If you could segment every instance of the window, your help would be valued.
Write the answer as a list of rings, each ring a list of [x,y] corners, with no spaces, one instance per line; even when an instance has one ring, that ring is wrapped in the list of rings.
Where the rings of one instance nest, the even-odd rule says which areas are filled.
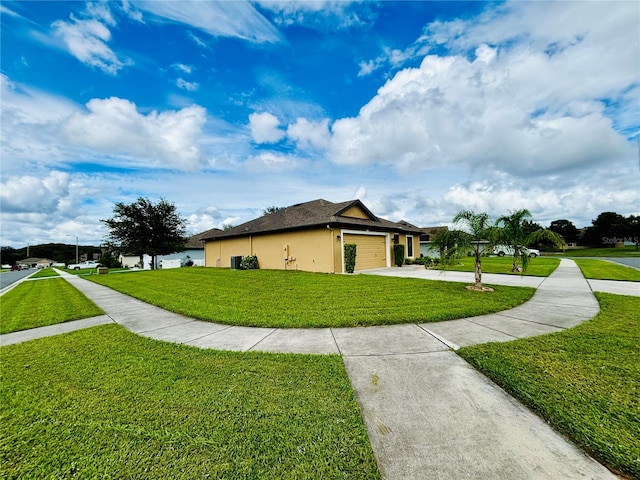
[[[407,248],[407,257],[409,258],[413,258],[414,254],[413,253],[413,237],[412,235],[408,235],[406,236]]]

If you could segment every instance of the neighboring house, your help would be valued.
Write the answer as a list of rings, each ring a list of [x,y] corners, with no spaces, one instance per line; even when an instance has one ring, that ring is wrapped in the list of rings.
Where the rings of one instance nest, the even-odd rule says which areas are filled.
[[[156,257],[156,268],[162,268],[163,260],[166,268],[172,268],[175,266],[184,265],[192,260],[194,266],[204,266],[204,245],[201,239],[203,235],[209,235],[213,232],[222,230],[212,229],[192,236],[187,239],[184,251]],[[120,254],[119,259],[123,266],[131,268],[138,266],[140,259],[138,255],[124,255]],[[143,258],[144,269],[151,269],[151,256],[145,254]]]
[[[393,222],[377,217],[359,200],[335,203],[320,199],[283,208],[224,231],[214,231],[202,237],[205,243],[205,265],[209,267],[231,267],[231,257],[257,256],[260,268],[268,269],[299,270],[330,273],[341,273],[346,271],[344,265],[344,245],[351,242],[357,245],[355,270],[362,270],[394,265],[393,244],[399,243],[405,245],[405,258],[418,257],[420,229],[412,225]]]
[[[50,267],[54,262],[54,260],[44,258],[30,257],[16,261],[16,265],[28,265],[30,268],[40,266],[40,268]]]
[[[444,231],[448,230],[448,226],[440,226],[436,227],[425,227],[421,228],[422,232],[420,236],[420,254],[433,258],[439,258],[440,254],[439,249],[432,244],[433,236],[440,231]]]

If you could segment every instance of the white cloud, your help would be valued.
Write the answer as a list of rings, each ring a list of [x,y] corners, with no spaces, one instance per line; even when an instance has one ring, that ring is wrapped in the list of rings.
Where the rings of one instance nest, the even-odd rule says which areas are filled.
[[[2,188],[0,192],[1,207],[2,213],[32,213],[47,214],[55,212],[59,206],[69,194],[69,174],[57,171],[51,171],[46,177],[42,178],[31,176],[10,177],[2,183]]]
[[[141,10],[162,18],[192,26],[213,36],[234,37],[257,43],[276,43],[282,40],[281,36],[277,29],[256,10],[250,3],[243,1],[220,2],[184,1],[179,2],[167,1],[135,1],[131,3]]]
[[[172,65],[173,68],[177,70],[181,71],[187,74],[191,74],[193,70],[193,66],[180,63],[177,63]]]
[[[374,16],[370,7],[366,2],[355,2],[343,0],[307,0],[298,2],[266,0],[257,2],[261,8],[272,12],[276,24],[288,26],[296,24],[321,30],[337,30],[363,26],[368,24]]]
[[[2,121],[0,125],[0,153],[4,159],[12,158],[13,162],[3,161],[2,167],[3,175],[23,172],[24,167],[21,160],[34,160],[39,162],[60,163],[67,155],[67,149],[60,142],[59,126],[74,112],[78,110],[77,106],[69,101],[14,82],[4,75],[0,74],[0,95],[2,99],[0,110]]]
[[[108,7],[103,3],[88,3],[84,14],[90,18],[80,19],[71,14],[69,22],[61,20],[55,21],[52,26],[55,35],[62,39],[70,53],[83,63],[99,69],[108,74],[114,75],[125,66],[131,64],[130,60],[121,60],[107,44],[111,39],[111,33],[106,24],[113,27],[116,23]]]
[[[249,125],[253,141],[259,144],[268,143],[277,143],[285,136],[285,132],[280,127],[280,122],[277,117],[267,112],[261,113],[253,113],[249,115]]]
[[[206,111],[202,107],[195,105],[176,111],[151,112],[145,115],[138,112],[136,105],[128,100],[113,97],[106,99],[93,99],[86,104],[88,113],[75,113],[66,123],[64,130],[68,141],[74,145],[87,147],[109,155],[126,155],[141,159],[148,159],[149,166],[159,165],[183,169],[190,169],[202,165],[204,160],[198,146],[203,126],[206,121]]]
[[[251,155],[244,164],[245,170],[253,173],[264,172],[279,172],[290,171],[299,167],[299,162],[296,158],[278,153],[274,152],[262,152],[256,155]]]
[[[638,41],[628,18],[607,4],[560,2],[551,3],[554,14],[568,21],[566,28],[541,27],[547,15],[558,26],[555,16],[531,2],[516,2],[486,12],[480,21],[437,23],[430,25],[420,43],[451,44],[452,53],[446,56],[431,55],[424,58],[419,68],[408,68],[400,71],[382,87],[371,101],[362,107],[357,117],[338,119],[332,126],[331,160],[340,164],[388,164],[408,172],[447,166],[463,166],[473,170],[491,168],[517,175],[542,174],[624,160],[634,154],[635,147],[627,139],[628,132],[617,132],[616,126],[629,124],[640,98],[630,101],[629,92],[639,93],[635,86],[640,68]],[[632,19],[638,20],[639,12],[627,3],[622,7]],[[625,104],[615,109],[606,104]]]
[[[213,228],[217,228],[218,222],[220,221],[220,217],[219,213],[216,215],[212,215],[208,213],[194,213],[186,217],[187,222],[186,228],[188,232],[193,235],[209,230]]]
[[[325,119],[317,122],[312,122],[304,118],[298,118],[295,123],[289,125],[286,132],[287,137],[295,141],[299,148],[306,149],[310,148],[321,149],[326,148],[330,143],[329,120]]]
[[[418,40],[404,50],[391,48],[385,45],[381,54],[373,60],[363,61],[359,62],[360,69],[357,76],[361,77],[366,76],[382,68],[395,69],[401,66],[409,60],[427,54],[430,48],[422,41]]]
[[[190,82],[185,80],[179,77],[176,81],[176,86],[179,88],[189,91],[197,91],[199,88],[199,83],[195,82]]]

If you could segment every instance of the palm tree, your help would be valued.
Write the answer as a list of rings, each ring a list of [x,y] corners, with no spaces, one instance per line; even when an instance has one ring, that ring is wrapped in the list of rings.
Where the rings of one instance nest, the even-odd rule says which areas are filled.
[[[526,271],[529,263],[529,258],[528,245],[542,241],[549,241],[560,247],[564,242],[563,237],[555,232],[545,228],[540,228],[528,234],[525,232],[525,227],[532,217],[530,212],[526,209],[519,209],[521,210],[510,211],[510,215],[501,216],[496,222],[496,226],[501,226],[499,233],[500,242],[509,248],[513,253],[513,259],[512,272]],[[518,264],[518,256],[522,264],[522,269]]]
[[[481,256],[483,249],[480,244],[485,244],[485,248],[492,248],[495,242],[494,241],[496,229],[490,224],[489,215],[486,213],[478,213],[468,210],[464,210],[457,213],[453,219],[454,224],[458,224],[461,228],[458,232],[454,251],[460,253],[465,253],[472,249],[475,257],[475,265],[474,269],[475,281],[475,289],[483,290],[482,279]]]

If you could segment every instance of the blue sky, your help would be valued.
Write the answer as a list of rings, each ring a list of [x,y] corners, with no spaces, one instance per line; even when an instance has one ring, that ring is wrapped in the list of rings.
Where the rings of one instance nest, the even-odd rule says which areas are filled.
[[[190,234],[252,220],[269,206],[284,206],[320,198],[337,202],[359,198],[378,216],[423,226],[446,225],[459,209],[486,211],[495,218],[513,209],[528,208],[540,224],[567,218],[582,228],[603,211],[638,215],[640,207],[640,171],[638,145],[640,130],[640,5],[636,2],[360,2],[338,1],[273,2],[129,1],[120,2],[36,1],[1,3],[1,245],[18,247],[48,242],[100,244],[106,233],[100,220],[111,216],[115,202],[131,203],[139,197],[172,201],[187,220]]]

